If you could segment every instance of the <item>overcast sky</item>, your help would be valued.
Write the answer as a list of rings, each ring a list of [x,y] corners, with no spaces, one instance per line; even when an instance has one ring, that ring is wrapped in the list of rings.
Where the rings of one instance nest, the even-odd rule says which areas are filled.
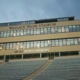
[[[34,20],[39,19],[50,18],[63,17],[70,16],[74,16],[77,18],[75,19],[80,19],[80,0],[0,0],[0,23],[7,22],[21,21]]]

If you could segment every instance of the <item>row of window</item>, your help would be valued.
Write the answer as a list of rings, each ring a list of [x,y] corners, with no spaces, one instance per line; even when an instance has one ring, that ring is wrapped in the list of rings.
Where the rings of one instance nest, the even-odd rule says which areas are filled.
[[[80,25],[75,25],[73,26],[64,26],[60,27],[62,26],[58,27],[60,26],[56,27],[52,27],[40,28],[31,29],[21,30],[5,31],[1,31],[0,34],[1,39],[3,37],[4,38],[5,37],[9,37],[22,36],[35,35],[45,34],[49,34],[53,33],[51,34],[56,33],[70,32],[75,32],[80,31]]]
[[[0,26],[4,27],[2,26],[8,26],[8,23],[0,23]]]
[[[9,23],[9,26],[20,25],[32,24],[35,24],[35,21],[22,21],[18,22],[13,22]]]
[[[8,26],[9,25],[9,26],[14,26],[14,25],[23,25],[23,24],[25,25],[25,24],[35,24],[35,21],[33,20],[32,21],[19,21],[20,22],[0,23],[0,26]],[[59,22],[59,21],[68,21],[69,19],[68,18],[58,18],[58,19],[56,19],[56,23],[57,21]],[[54,19],[55,20],[55,19]],[[46,22],[46,21],[45,21]],[[53,22],[54,22],[54,21]]]
[[[34,48],[45,47],[58,46],[64,46],[75,45],[79,45],[80,43],[80,38],[72,38],[70,39],[64,39],[52,40],[48,40],[38,41],[24,42],[8,43],[0,44],[0,48],[1,47],[4,49],[15,49],[28,48]]]
[[[4,23],[0,23],[0,26],[4,27],[2,26],[7,26],[10,25],[8,26],[20,25],[33,24],[36,22],[34,21],[19,21],[21,22],[16,22]]]

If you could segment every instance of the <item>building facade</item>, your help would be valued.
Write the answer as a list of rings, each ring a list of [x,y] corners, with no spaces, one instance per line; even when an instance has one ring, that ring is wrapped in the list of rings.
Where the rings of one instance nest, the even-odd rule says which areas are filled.
[[[59,56],[76,55],[80,55],[80,20],[75,20],[73,16],[72,17],[68,17],[47,19],[38,20],[26,21],[16,22],[4,23],[0,23],[0,59],[15,59],[15,58],[19,59],[23,58],[21,59],[29,58],[44,57],[48,57],[49,55],[52,56]]]

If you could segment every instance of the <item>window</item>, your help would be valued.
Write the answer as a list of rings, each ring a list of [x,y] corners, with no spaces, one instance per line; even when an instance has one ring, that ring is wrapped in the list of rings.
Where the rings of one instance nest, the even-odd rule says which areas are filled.
[[[4,46],[4,44],[0,44],[0,50],[5,49]]]
[[[27,48],[30,48],[30,42],[27,42]]]
[[[62,28],[62,32],[65,32],[65,30],[63,26]]]
[[[58,27],[55,27],[54,29],[55,33],[58,33]]]
[[[73,31],[76,31],[76,26],[73,26]]]
[[[33,42],[30,42],[31,46],[32,49],[34,46]]]
[[[36,22],[34,21],[30,21],[30,24],[34,24]]]
[[[21,49],[24,48],[24,42],[19,42],[21,43],[17,43],[17,46],[20,46]]]
[[[15,35],[14,34],[12,30],[10,34],[11,37]]]
[[[24,30],[23,34],[26,35],[27,35],[27,30]]]
[[[67,26],[63,27],[65,28],[65,32],[69,32],[69,27]]]
[[[80,38],[75,38],[73,39],[64,39],[54,40],[50,40],[38,41],[24,42],[8,43],[5,43],[0,45],[3,49],[17,49],[30,48],[34,48],[47,47],[56,46],[60,46],[73,45],[80,44]]]
[[[30,35],[30,31],[31,30],[27,29],[27,35]]]
[[[24,46],[23,44],[24,48],[27,48],[27,42],[24,42]]]
[[[16,43],[13,43],[13,49],[16,49]]]
[[[74,38],[74,43],[77,44],[78,44],[78,39],[76,38]]]
[[[26,21],[25,24],[30,24],[30,22],[28,21]]]
[[[37,29],[37,34],[40,34],[40,29],[41,28]]]
[[[13,45],[14,44],[10,43],[10,49],[13,49]]]
[[[51,41],[52,40],[48,40],[48,46],[52,46]]]
[[[25,21],[25,24],[34,24],[36,22],[34,21]]]
[[[67,39],[67,45],[70,45],[70,39]]]
[[[69,32],[72,32],[73,30],[73,26],[69,26]]]
[[[18,49],[22,47],[21,42],[19,43],[18,41],[16,44],[16,49]]]
[[[7,43],[7,49],[11,49],[9,47],[9,43]]]
[[[78,31],[80,31],[80,25],[76,25],[77,32]]]
[[[37,47],[37,41],[34,41],[34,47]]]
[[[63,19],[57,19],[58,23],[60,21],[63,21]]]
[[[8,26],[8,23],[0,23],[0,26],[4,26],[2,27],[7,26]]]
[[[59,46],[62,46],[62,40],[59,40]]]
[[[46,48],[48,45],[48,41],[46,41],[48,40],[44,41],[45,45]]]
[[[20,36],[23,36],[23,30],[20,30]]]
[[[33,29],[31,29],[31,35],[33,35]]]
[[[12,35],[17,36],[17,32],[18,31],[14,30],[14,34]]]
[[[59,46],[59,40],[55,40],[55,45],[58,46]]]
[[[52,46],[55,46],[55,40],[52,40]]]
[[[60,34],[61,30],[61,27],[58,27],[58,31]]]
[[[55,28],[51,27],[51,33],[54,33],[54,29]]]
[[[10,37],[10,31],[7,31],[6,33],[7,37]]]
[[[41,47],[44,47],[44,41],[41,41]]]
[[[47,28],[47,33],[51,33],[51,28],[49,28],[51,27]]]
[[[43,28],[41,28],[41,34],[44,34]]]
[[[3,45],[3,49],[7,49],[7,46],[5,42]]]
[[[8,36],[6,35],[6,31],[4,31],[4,37]]]
[[[20,22],[13,22],[9,23],[10,26],[17,25],[23,25],[25,23],[22,21]]]
[[[80,25],[76,25],[70,26],[72,25],[68,26],[61,26],[63,27],[59,26],[57,27],[53,27],[39,28],[33,29],[21,30],[7,31],[1,31],[0,33],[0,37],[12,37],[15,36],[13,37],[17,36],[21,36],[25,35],[23,36],[30,35],[43,34],[57,33],[66,32],[71,32],[75,31],[73,32],[80,31]]]
[[[78,38],[78,44],[80,44],[80,38]]]
[[[63,46],[66,46],[67,44],[67,40],[65,39],[63,39]]]
[[[47,28],[44,28],[44,34],[47,34]]]
[[[38,32],[36,31],[38,30],[34,29],[34,35]]]
[[[3,37],[3,32],[1,32],[1,37]]]
[[[70,45],[74,45],[74,39],[70,39]]]
[[[60,18],[58,19],[56,20],[58,21],[68,21],[68,18]]]
[[[18,29],[16,35],[19,36],[20,34],[19,30]]]
[[[40,41],[37,41],[37,46],[38,48],[41,47]]]

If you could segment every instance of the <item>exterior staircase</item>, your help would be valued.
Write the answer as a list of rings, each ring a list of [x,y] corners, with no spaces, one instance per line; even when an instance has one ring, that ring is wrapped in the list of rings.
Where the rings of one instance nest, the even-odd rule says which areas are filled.
[[[30,75],[24,79],[22,80],[31,80],[36,76],[39,74],[49,66],[53,61],[54,60],[48,60],[44,65],[34,72]]]

